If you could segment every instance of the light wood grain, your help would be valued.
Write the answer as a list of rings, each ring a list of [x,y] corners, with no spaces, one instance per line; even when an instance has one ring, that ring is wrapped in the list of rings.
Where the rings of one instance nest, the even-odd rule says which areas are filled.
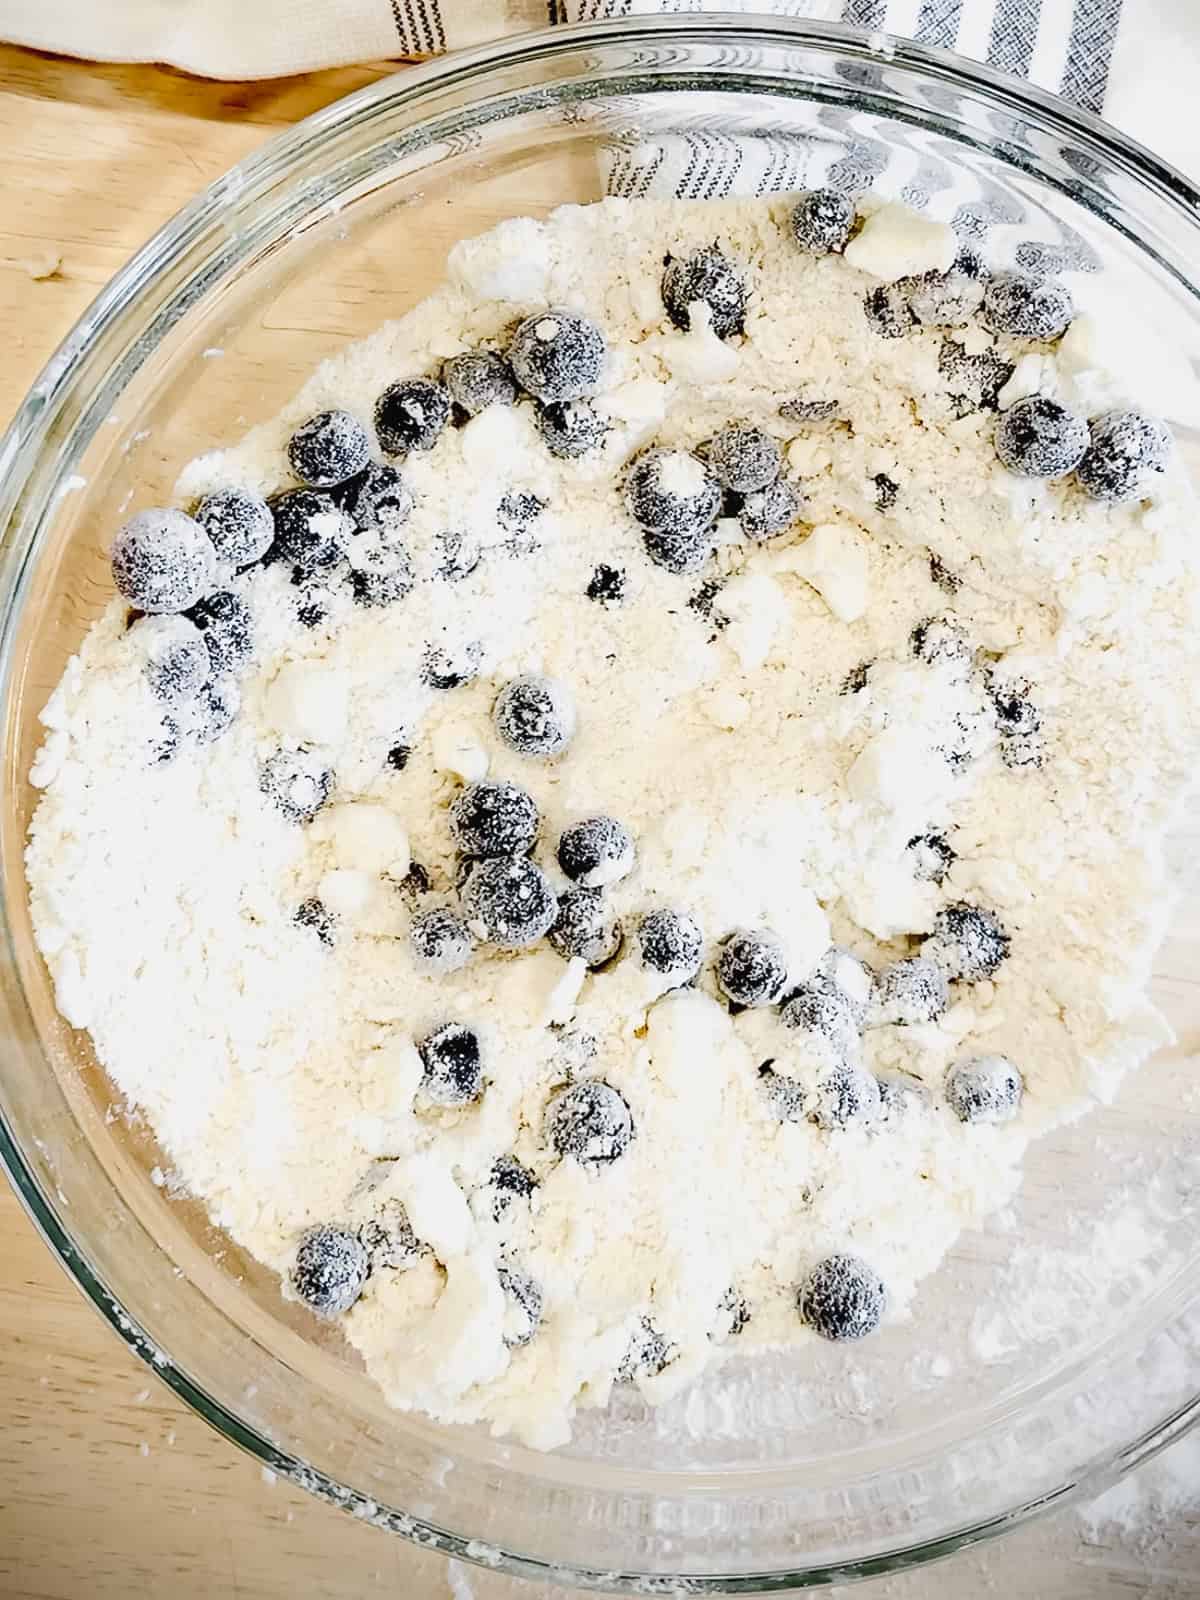
[[[275,1484],[183,1407],[114,1337],[56,1265],[9,1192],[0,1185],[0,1594],[25,1600],[106,1600],[110,1597],[232,1595],[251,1600],[392,1595],[409,1600],[450,1600],[446,1563],[342,1516],[282,1483]],[[206,84],[156,69],[84,66],[0,47],[0,411],[6,419],[60,338],[111,274],[181,204],[275,130],[395,66],[379,64],[260,85]],[[1200,1533],[1183,1519],[1128,1541],[1089,1542],[1069,1514],[943,1567],[853,1591],[914,1600],[971,1600],[1002,1590],[1057,1599],[1200,1595]],[[477,1600],[517,1594],[517,1586],[492,1576],[470,1577]]]

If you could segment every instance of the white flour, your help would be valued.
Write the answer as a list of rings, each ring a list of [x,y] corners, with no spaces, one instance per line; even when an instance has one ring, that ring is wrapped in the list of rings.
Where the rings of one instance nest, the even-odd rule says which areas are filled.
[[[801,257],[786,236],[787,204],[664,205],[611,201],[506,225],[452,253],[449,282],[420,308],[320,368],[284,415],[183,473],[180,501],[231,481],[264,493],[289,483],[285,447],[298,422],[331,405],[369,420],[378,393],[552,305],[578,309],[602,325],[611,353],[596,406],[612,423],[602,451],[571,462],[549,456],[526,405],[487,410],[403,466],[418,503],[405,533],[419,583],[394,609],[362,610],[343,592],[324,626],[301,628],[285,566],[236,579],[255,616],[255,652],[234,726],[217,742],[147,765],[155,707],[123,604],[108,608],[50,700],[28,864],[36,929],[67,1021],[90,1031],[102,1064],[153,1125],[183,1181],[245,1248],[286,1276],[303,1229],[321,1222],[357,1227],[398,1198],[429,1252],[408,1270],[376,1270],[342,1325],[390,1402],[556,1444],[577,1404],[603,1404],[632,1337],[648,1316],[674,1358],[640,1383],[650,1399],[666,1397],[729,1347],[729,1290],[751,1311],[737,1348],[803,1339],[795,1284],[822,1255],[849,1249],[883,1276],[894,1317],[963,1230],[1010,1198],[1027,1140],[1100,1098],[1167,1036],[1143,993],[1168,911],[1159,846],[1198,746],[1195,701],[1178,693],[1200,654],[1191,498],[1173,466],[1147,501],[1108,510],[1068,487],[1015,480],[996,463],[991,411],[956,416],[935,330],[882,340],[862,312],[873,279],[837,257]],[[711,977],[719,941],[740,926],[774,929],[799,981],[835,940],[877,964],[912,953],[944,903],[966,899],[994,910],[1012,940],[995,980],[957,986],[939,1023],[868,1028],[863,1060],[875,1073],[910,1073],[934,1093],[868,1127],[777,1120],[756,1071],[767,1060],[811,1089],[827,1058],[768,1009],[729,1015]],[[638,864],[604,896],[626,927],[625,956],[593,975],[549,950],[481,954],[450,976],[418,972],[407,939],[411,901],[395,887],[413,859],[432,876],[430,903],[454,902],[448,808],[461,784],[489,773],[525,787],[541,808],[543,866],[566,824],[606,812],[631,830]],[[806,528],[751,546],[726,521],[710,568],[684,577],[650,564],[620,496],[621,466],[643,442],[693,447],[736,418],[770,432],[807,497]],[[542,1128],[546,1104],[580,1062],[579,1033],[596,1041],[583,1069],[622,1091],[637,1129],[628,1152],[601,1170],[557,1158]],[[717,239],[751,276],[745,337],[721,342],[699,316],[687,334],[670,327],[658,292],[664,257]],[[949,614],[1006,678],[1027,678],[1042,716],[1041,765],[1006,765],[979,672],[960,661],[913,659],[913,627]],[[567,753],[546,764],[505,750],[489,716],[499,686],[534,671],[570,687],[579,726]],[[1004,1126],[963,1126],[938,1098],[946,1067],[960,1056],[1001,1052],[1026,1081],[1020,1118]],[[420,1096],[416,1040],[448,1020],[478,1032],[488,1084],[477,1104],[438,1110]],[[662,997],[634,955],[637,916],[667,906],[692,915],[706,939],[700,984]],[[286,743],[303,743],[337,774],[333,800],[308,828],[290,822],[260,794],[259,765]],[[1006,398],[1038,388],[1101,410],[1121,397],[1074,338],[1071,366],[1031,355]],[[860,235],[859,259],[883,276],[945,262],[944,230],[926,237],[889,213]],[[515,1350],[497,1262],[533,1277],[544,1297],[540,1329]],[[539,1185],[495,1220],[488,1173],[501,1156],[516,1155]],[[479,665],[476,682],[440,692],[419,679],[429,646]],[[909,840],[936,830],[957,854],[943,883],[915,878]],[[497,502],[519,492],[546,502],[527,538],[499,525]],[[448,529],[483,558],[456,583],[436,575]],[[339,914],[333,949],[292,919],[314,895]],[[788,399],[835,402],[838,421],[798,427],[777,410]],[[598,564],[625,573],[620,603],[586,597]],[[968,351],[1027,352],[975,325],[960,336]],[[403,771],[384,759],[399,741],[413,748]],[[859,693],[843,687],[869,661]]]

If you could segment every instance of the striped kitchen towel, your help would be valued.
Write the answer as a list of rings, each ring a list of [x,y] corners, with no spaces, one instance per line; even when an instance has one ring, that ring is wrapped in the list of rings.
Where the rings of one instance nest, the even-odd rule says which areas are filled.
[[[819,20],[839,20],[949,48],[991,63],[1104,115],[1189,171],[1200,171],[1200,119],[1182,115],[1200,75],[1200,0],[717,0],[380,0],[166,0],[122,0],[114,5],[87,0],[0,0],[0,37],[37,48],[103,60],[162,61],[200,75],[227,78],[272,77],[355,61],[430,54],[553,23],[669,11],[765,12]]]

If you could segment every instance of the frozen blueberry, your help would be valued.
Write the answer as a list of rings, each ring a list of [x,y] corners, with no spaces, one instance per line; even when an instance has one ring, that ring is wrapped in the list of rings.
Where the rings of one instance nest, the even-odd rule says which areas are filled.
[[[878,511],[885,513],[892,509],[896,501],[899,491],[899,484],[883,472],[874,475],[873,480],[875,505]]]
[[[528,794],[511,783],[495,780],[472,783],[457,797],[450,809],[450,829],[456,845],[467,856],[483,859],[523,856],[533,848],[539,832],[540,816],[536,803]]]
[[[558,917],[558,901],[544,872],[530,859],[518,857],[482,861],[471,869],[462,888],[462,898],[469,925],[476,935],[502,949],[517,949],[529,946],[547,934]]]
[[[594,393],[601,381],[606,353],[605,339],[599,327],[587,318],[567,310],[550,310],[527,317],[515,331],[507,356],[521,386],[538,401],[547,404],[581,399]]]
[[[560,1157],[570,1157],[585,1166],[606,1165],[616,1160],[626,1152],[634,1136],[634,1123],[628,1103],[619,1091],[601,1079],[584,1079],[568,1087],[553,1098],[547,1109],[546,1121],[549,1139]]]
[[[406,1209],[398,1199],[392,1198],[384,1201],[378,1212],[359,1229],[359,1239],[367,1252],[372,1269],[409,1270],[429,1251],[416,1237]]]
[[[419,966],[430,974],[444,975],[458,971],[467,964],[473,952],[473,942],[465,921],[448,907],[432,907],[413,917],[410,934],[414,956]]]
[[[611,817],[600,815],[588,818],[567,828],[560,837],[557,849],[558,864],[568,878],[586,888],[602,888],[621,880],[631,871],[635,860],[635,849],[632,836],[622,824]]]
[[[374,412],[374,425],[381,448],[390,455],[404,456],[413,450],[426,451],[432,449],[450,418],[450,396],[440,384],[425,378],[416,378],[393,383],[378,397]]]
[[[994,333],[1031,340],[1050,341],[1060,338],[1071,324],[1075,314],[1073,300],[1066,286],[1051,279],[1035,278],[1016,271],[1001,271],[991,277],[985,286],[981,310],[984,323]]]
[[[211,674],[209,656],[202,636],[189,619],[183,616],[162,615],[145,617],[136,624],[132,637],[144,653],[146,679],[154,696],[168,705],[180,706],[195,697]]]
[[[260,774],[260,789],[278,808],[289,821],[304,823],[311,821],[333,792],[334,774],[313,754],[298,750],[280,749],[265,761]]]
[[[724,942],[718,961],[716,974],[718,983],[725,996],[736,1005],[750,1007],[775,1004],[787,983],[787,963],[782,947],[773,934],[763,929],[737,930]]]
[[[922,945],[923,956],[937,965],[949,980],[973,983],[991,979],[1010,951],[1010,939],[998,917],[994,913],[980,907],[960,902],[943,907],[935,917],[933,934]]]
[[[395,604],[412,590],[415,580],[414,568],[407,551],[402,546],[373,541],[371,534],[364,531],[352,544],[347,579],[356,603],[364,607],[379,608]]]
[[[147,613],[172,613],[185,611],[212,589],[216,578],[216,552],[207,534],[196,520],[173,508],[141,511],[119,529],[111,549],[112,574],[118,592],[133,605]]]
[[[684,331],[690,330],[692,307],[698,304],[707,306],[711,331],[721,340],[743,332],[747,299],[746,282],[737,265],[715,245],[684,257],[668,257],[661,285],[663,302],[671,322]]]
[[[1078,466],[1088,446],[1089,435],[1087,422],[1046,396],[1032,396],[1018,401],[1000,417],[995,434],[995,450],[1002,464],[1015,474],[1036,479],[1052,479],[1066,476]]]
[[[993,1054],[965,1058],[955,1063],[948,1072],[945,1081],[946,1100],[952,1111],[962,1122],[977,1124],[998,1124],[1012,1120],[1018,1112],[1024,1088],[1021,1075],[1011,1061],[1003,1055]]]
[[[530,491],[510,491],[502,496],[497,504],[496,519],[499,526],[523,545],[532,538],[531,528],[546,508],[548,502]]]
[[[530,673],[512,680],[500,692],[493,705],[492,720],[497,733],[506,746],[518,754],[533,758],[545,758],[559,754],[566,749],[575,733],[576,718],[573,700],[567,686],[558,680]]]
[[[935,962],[926,957],[918,956],[896,961],[882,968],[878,975],[870,1009],[870,1019],[875,1025],[885,1024],[911,1026],[935,1021],[943,1015],[950,1000],[946,976]]]
[[[226,590],[209,596],[187,610],[186,615],[203,636],[213,673],[219,676],[238,671],[248,663],[253,653],[252,617],[249,606],[237,593]]]
[[[876,1272],[861,1259],[845,1253],[836,1253],[822,1260],[810,1271],[798,1291],[797,1307],[802,1318],[821,1336],[836,1341],[859,1339],[875,1331],[881,1322],[887,1300],[885,1286]]]
[[[964,630],[957,624],[944,618],[931,617],[921,620],[910,634],[910,647],[914,658],[929,665],[952,664],[960,668],[968,667],[972,659],[972,649]]]
[[[232,724],[240,710],[241,699],[237,684],[229,679],[218,679],[204,685],[195,699],[188,708],[187,726],[197,743],[210,743],[220,737]]]
[[[371,534],[386,541],[394,541],[408,522],[415,504],[413,493],[401,473],[389,464],[371,463],[365,471],[332,495],[336,503],[353,516],[359,534]]]
[[[1161,422],[1136,411],[1125,410],[1110,412],[1094,420],[1090,426],[1090,441],[1077,470],[1077,482],[1091,498],[1107,503],[1119,503],[1137,498],[1144,493],[1150,474],[1164,470],[1170,451],[1170,434]]]
[[[452,690],[473,681],[478,677],[482,656],[482,646],[475,640],[454,646],[440,646],[430,643],[426,645],[421,665],[421,679],[428,686],[437,690]]]
[[[368,1276],[370,1263],[367,1250],[357,1236],[344,1229],[321,1223],[307,1230],[300,1239],[291,1275],[291,1283],[297,1295],[313,1310],[323,1316],[332,1317],[347,1311],[359,1297]]]
[[[818,1083],[810,1119],[824,1130],[839,1130],[853,1123],[864,1125],[876,1120],[880,1112],[880,1092],[878,1082],[870,1073],[857,1066],[842,1064],[825,1074]]]
[[[911,838],[907,843],[906,852],[910,860],[913,877],[919,881],[928,881],[940,885],[957,858],[956,853],[942,834],[931,831]]]
[[[459,582],[468,577],[479,567],[483,554],[482,542],[474,532],[464,529],[453,528],[443,530],[434,538],[437,551],[436,566],[437,576],[449,582]]]
[[[878,1122],[894,1122],[919,1109],[927,1109],[930,1102],[929,1093],[919,1079],[901,1073],[884,1075],[878,1079],[879,1103]]]
[[[842,946],[831,946],[808,980],[806,988],[817,991],[834,991],[846,1000],[856,1025],[860,1028],[865,1024],[875,984],[875,974],[871,966],[852,951]]]
[[[629,512],[646,534],[646,548],[652,559],[669,570],[680,573],[698,570],[713,549],[713,527],[721,506],[720,486],[697,456],[686,451],[655,448],[642,453],[631,466],[626,482],[625,499]]]
[[[860,1041],[860,1026],[855,1004],[851,997],[833,984],[822,982],[816,985],[809,983],[794,991],[784,1002],[780,1015],[785,1026],[814,1035],[824,1040],[838,1055],[849,1056],[858,1049]]]
[[[903,337],[916,325],[905,283],[901,282],[878,285],[867,292],[863,300],[864,312],[871,327],[881,338],[892,339]]]
[[[514,1156],[507,1155],[497,1158],[492,1167],[489,1182],[492,1193],[492,1218],[498,1221],[511,1204],[518,1200],[529,1200],[538,1186],[536,1176]]]
[[[803,1120],[808,1097],[803,1085],[794,1078],[776,1072],[773,1059],[761,1064],[758,1069],[758,1083],[770,1112],[779,1122],[798,1122]]]
[[[543,1309],[543,1294],[539,1285],[526,1274],[501,1263],[497,1268],[497,1273],[506,1302],[503,1330],[504,1345],[511,1350],[522,1348],[532,1340],[541,1322]]]
[[[742,496],[738,516],[738,521],[745,536],[755,542],[762,542],[783,532],[794,525],[802,514],[804,503],[801,493],[792,483],[782,478],[762,489]]]
[[[275,529],[275,545],[272,554],[292,564],[297,579],[308,579],[335,566],[343,560],[348,543],[355,534],[355,523],[350,514],[338,507],[331,496],[312,489],[299,489],[274,496],[270,503]]]
[[[632,1382],[641,1377],[656,1377],[668,1366],[678,1353],[677,1347],[663,1336],[648,1317],[642,1316],[635,1327],[617,1372],[618,1380]]]
[[[311,930],[322,944],[331,947],[335,944],[336,921],[332,914],[319,898],[311,897],[302,902],[295,912],[293,920],[297,927]]]
[[[203,497],[195,511],[195,519],[208,535],[220,563],[236,570],[249,566],[266,554],[274,539],[274,523],[269,506],[262,498],[245,490],[230,488],[215,491]]]
[[[952,269],[948,272],[932,272],[907,281],[909,306],[917,322],[923,326],[946,328],[964,326],[979,311],[983,297],[983,284],[968,275]]]
[[[644,965],[669,980],[674,987],[686,984],[698,973],[702,957],[703,937],[699,925],[688,915],[668,909],[651,912],[642,919],[637,930],[641,959]]]
[[[288,458],[294,472],[303,483],[315,488],[327,488],[344,482],[363,470],[370,459],[370,440],[366,428],[351,414],[342,410],[328,410],[314,415],[297,428],[288,445]]]
[[[417,1051],[425,1068],[420,1088],[429,1100],[438,1105],[447,1107],[465,1104],[478,1098],[483,1088],[483,1069],[479,1039],[473,1030],[459,1023],[445,1023],[417,1042]]]
[[[541,437],[552,455],[561,459],[576,459],[600,447],[609,429],[609,424],[587,399],[548,403],[537,410],[537,424]]]
[[[557,919],[549,932],[549,943],[565,960],[581,957],[589,967],[596,968],[611,960],[620,948],[622,938],[620,924],[607,908],[602,892],[596,888],[572,887],[559,898]]]
[[[999,394],[1012,377],[1014,366],[992,350],[969,352],[955,339],[946,339],[939,353],[939,371],[946,381],[947,389],[956,415],[964,416],[978,410],[997,410],[999,401]]]
[[[518,385],[509,363],[497,352],[479,348],[449,359],[443,367],[442,381],[454,405],[467,417],[473,417],[493,404],[514,405],[519,397]]]
[[[302,588],[297,598],[296,613],[296,620],[303,627],[313,629],[326,622],[329,616],[331,596],[328,591],[313,583]]]
[[[724,488],[742,494],[764,489],[777,479],[782,469],[782,454],[776,441],[760,430],[745,424],[730,423],[699,449],[710,471]]]
[[[807,254],[820,255],[843,251],[851,236],[856,220],[856,210],[852,200],[834,189],[819,189],[802,193],[791,214],[791,231],[796,242]]]

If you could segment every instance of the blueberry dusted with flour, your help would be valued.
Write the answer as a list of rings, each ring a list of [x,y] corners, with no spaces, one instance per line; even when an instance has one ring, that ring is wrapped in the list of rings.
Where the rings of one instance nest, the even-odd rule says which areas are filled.
[[[372,1270],[405,1271],[416,1265],[419,1260],[428,1253],[428,1248],[418,1240],[405,1207],[399,1199],[389,1198],[383,1202],[378,1211],[359,1230],[359,1238],[367,1252]]]
[[[935,963],[950,981],[978,982],[992,978],[1009,953],[1010,939],[999,918],[991,911],[963,902],[945,906],[935,917],[933,934],[922,945],[922,955]]]
[[[715,245],[683,257],[671,257],[667,262],[661,285],[662,299],[670,320],[677,328],[687,331],[691,329],[693,308],[698,305],[707,308],[709,324],[717,338],[724,339],[744,331],[747,291],[745,279],[739,267]]]
[[[885,1286],[877,1273],[861,1259],[846,1253],[836,1253],[817,1263],[802,1282],[797,1297],[797,1307],[802,1319],[824,1338],[836,1341],[856,1340],[874,1332],[881,1322],[887,1303]]]
[[[187,709],[186,727],[197,743],[212,743],[229,729],[241,709],[241,695],[236,683],[232,679],[225,678],[206,683]]]
[[[866,1021],[875,984],[875,973],[871,966],[851,950],[843,946],[831,946],[821,960],[808,980],[806,988],[820,992],[833,991],[844,998],[857,1027],[861,1028]]]
[[[507,360],[499,352],[481,349],[466,352],[447,361],[444,366],[442,376],[443,383],[454,405],[467,417],[472,417],[493,405],[514,406],[519,396],[517,381]]]
[[[955,1063],[947,1073],[945,1081],[945,1099],[956,1117],[964,1123],[994,1125],[1011,1121],[1018,1114],[1024,1087],[1021,1074],[1007,1057],[997,1054],[965,1058]]]
[[[473,1030],[461,1024],[451,1022],[438,1027],[416,1044],[424,1069],[420,1087],[423,1094],[433,1103],[445,1107],[459,1106],[476,1100],[483,1090],[483,1067],[479,1039]]]
[[[826,1073],[818,1082],[811,1113],[812,1122],[827,1131],[841,1130],[851,1125],[865,1126],[879,1118],[881,1107],[879,1084],[873,1076],[859,1066],[843,1063]]]
[[[926,881],[941,885],[958,855],[942,834],[931,831],[909,839],[906,848],[906,855],[910,861],[913,877],[918,881]]]
[[[180,706],[197,696],[212,671],[203,637],[191,621],[182,615],[145,616],[135,626],[130,636],[144,655],[146,680],[154,696],[166,705]]]
[[[625,1353],[618,1367],[617,1376],[620,1381],[633,1382],[640,1378],[651,1378],[659,1376],[678,1354],[678,1347],[666,1339],[650,1318],[642,1316],[635,1327]]]
[[[755,542],[761,542],[785,532],[800,520],[804,507],[803,496],[793,484],[782,478],[764,488],[742,496],[738,513],[738,522],[745,536]]]
[[[928,665],[948,665],[964,670],[970,665],[973,654],[969,639],[960,625],[947,619],[933,617],[922,620],[910,634],[910,647],[914,657]]]
[[[538,408],[537,425],[542,438],[551,454],[560,459],[576,459],[600,449],[610,425],[587,399],[549,403]]]
[[[414,451],[427,451],[433,448],[449,420],[450,412],[450,395],[441,385],[427,378],[414,378],[394,383],[386,388],[375,403],[374,426],[381,448],[390,455],[405,456]]]
[[[723,944],[717,966],[717,981],[724,995],[736,1005],[750,1007],[775,1004],[787,983],[787,962],[782,946],[773,934],[762,929],[736,931]]]
[[[584,1166],[604,1166],[620,1158],[628,1149],[634,1137],[634,1122],[628,1103],[619,1091],[601,1079],[583,1079],[554,1096],[547,1109],[546,1124],[549,1141],[561,1157],[570,1158]]]
[[[415,503],[413,494],[406,480],[398,469],[388,464],[372,463],[352,483],[342,486],[333,497],[338,505],[353,516],[356,526],[356,533],[349,546],[352,552],[357,537],[367,534],[385,543],[393,543],[410,519]]]
[[[300,750],[280,749],[267,759],[260,772],[260,790],[280,811],[289,822],[308,823],[329,799],[334,789],[334,775],[316,755]]]
[[[586,598],[601,605],[618,604],[623,600],[625,592],[626,576],[623,570],[601,563],[594,570],[585,590]]]
[[[710,471],[724,488],[742,494],[764,489],[778,477],[782,468],[782,455],[777,442],[761,430],[745,424],[730,423],[699,449]]]
[[[934,271],[909,281],[908,302],[913,316],[921,326],[947,328],[964,326],[979,312],[983,298],[983,283],[970,274],[953,269],[947,272]]]
[[[204,496],[197,507],[194,518],[208,535],[220,563],[227,568],[239,570],[253,564],[266,554],[276,536],[270,508],[262,498],[245,490],[234,488],[217,489]]]
[[[1154,475],[1165,468],[1170,452],[1170,433],[1160,421],[1133,410],[1121,410],[1107,413],[1091,422],[1088,446],[1077,469],[1077,483],[1090,498],[1109,504],[1126,502],[1143,496]]]
[[[518,381],[527,392],[544,405],[583,399],[596,391],[602,378],[606,353],[605,339],[599,327],[587,317],[567,310],[556,309],[535,314],[525,319],[515,331],[508,353],[509,361]]]
[[[309,897],[302,902],[294,914],[293,922],[299,928],[311,931],[322,945],[332,948],[336,941],[336,918],[318,897]]]
[[[512,680],[502,688],[493,705],[492,718],[496,732],[507,747],[519,755],[530,758],[543,759],[561,754],[570,744],[576,730],[576,716],[573,698],[567,686],[559,680],[535,674],[528,674]]]
[[[850,238],[856,222],[856,210],[852,200],[834,189],[817,189],[802,194],[791,212],[791,233],[801,250],[813,255],[822,255],[843,251]]]
[[[314,415],[298,427],[288,444],[288,457],[293,471],[302,482],[313,488],[326,488],[343,483],[364,469],[370,458],[370,440],[366,428],[350,413],[343,410],[327,410]]]
[[[527,1274],[505,1264],[497,1266],[497,1274],[506,1302],[503,1335],[504,1343],[509,1350],[520,1349],[529,1343],[538,1331],[543,1315],[543,1293],[541,1287]]]
[[[216,552],[207,534],[199,523],[179,510],[153,509],[140,512],[123,525],[114,539],[111,551],[112,574],[117,591],[130,603],[145,612],[154,614],[184,612],[210,591],[216,582]]]
[[[405,548],[388,540],[381,539],[364,530],[351,544],[347,579],[356,604],[369,608],[380,608],[394,605],[411,592],[415,582],[415,572],[410,556]]]
[[[860,1023],[855,1005],[850,996],[834,985],[809,983],[798,989],[785,1000],[779,1015],[785,1026],[820,1038],[838,1055],[849,1056],[857,1051],[860,1041]]]
[[[912,1026],[935,1021],[944,1014],[949,1002],[949,992],[946,977],[940,967],[928,958],[919,956],[895,961],[883,967],[878,974],[869,1014],[871,1023]]]
[[[891,340],[903,337],[913,329],[915,321],[906,286],[903,282],[879,284],[866,292],[863,301],[863,310],[870,327],[879,337]]]
[[[623,879],[631,871],[635,861],[635,848],[633,838],[623,824],[608,816],[598,815],[581,821],[564,830],[557,847],[557,863],[568,878],[586,888],[603,888]]]
[[[992,276],[985,286],[981,310],[982,320],[992,332],[1016,338],[1044,341],[1056,340],[1066,332],[1075,315],[1073,299],[1066,286],[1052,279],[1036,278],[1017,271],[1001,271]]]
[[[504,1155],[495,1160],[488,1180],[492,1195],[491,1205],[493,1220],[498,1221],[514,1202],[530,1200],[538,1186],[536,1176],[513,1155]]]
[[[455,800],[450,811],[450,829],[456,845],[466,856],[484,859],[523,856],[534,847],[540,827],[540,816],[536,803],[527,793],[511,783],[492,780],[470,784]]]
[[[670,980],[671,986],[676,987],[688,983],[699,972],[703,947],[703,936],[699,925],[689,915],[669,909],[663,909],[650,913],[641,919],[638,929],[638,942],[641,961],[645,967]]]
[[[632,465],[626,478],[625,497],[629,512],[644,532],[647,551],[656,563],[678,574],[698,570],[713,549],[713,528],[721,506],[721,486],[697,456],[684,450],[653,448],[640,455]]]
[[[1089,432],[1087,423],[1056,401],[1044,396],[1032,396],[1016,402],[999,420],[995,435],[996,452],[1002,464],[1016,475],[1038,479],[1053,479],[1066,476],[1078,466],[1088,446]]]
[[[186,615],[203,637],[213,674],[221,676],[239,671],[250,662],[254,647],[252,614],[246,601],[234,591],[224,590],[207,597],[189,609]]]
[[[549,931],[549,943],[563,959],[582,958],[590,968],[596,968],[611,960],[620,948],[622,939],[620,923],[608,907],[601,890],[574,886],[559,898],[557,919]]]
[[[326,1224],[321,1224],[307,1230],[300,1239],[291,1275],[291,1284],[296,1293],[312,1310],[325,1317],[337,1316],[350,1309],[360,1295],[368,1277],[370,1265],[367,1249],[356,1235],[345,1229]]]
[[[432,907],[414,916],[409,932],[414,958],[421,969],[431,974],[444,975],[458,971],[468,963],[473,953],[474,943],[467,925],[460,916],[447,907]]]
[[[340,507],[330,495],[311,489],[299,489],[274,496],[270,503],[275,529],[274,555],[292,564],[298,579],[310,579],[335,567],[344,559],[347,546],[357,530],[352,516]]]
[[[483,655],[482,646],[478,641],[469,640],[450,644],[437,645],[431,642],[426,645],[421,664],[421,681],[429,687],[441,691],[453,690],[472,682],[478,677]]]
[[[469,926],[476,935],[502,949],[520,949],[535,943],[550,931],[558,916],[558,901],[544,872],[528,858],[503,858],[480,862],[471,869],[462,888],[462,899]]]

